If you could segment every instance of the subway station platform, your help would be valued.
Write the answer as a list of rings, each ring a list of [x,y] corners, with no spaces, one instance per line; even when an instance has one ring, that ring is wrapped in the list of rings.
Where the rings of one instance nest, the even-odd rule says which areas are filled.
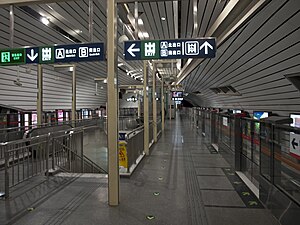
[[[144,224],[167,225],[271,225],[280,224],[271,214],[257,199],[255,195],[240,179],[225,159],[207,144],[202,136],[193,129],[185,115],[178,115],[175,120],[166,122],[165,132],[151,150],[150,156],[144,158],[139,166],[130,178],[121,178],[120,186],[121,190],[120,203],[119,207],[108,207],[107,179],[104,175],[84,174],[80,175],[63,173],[56,175],[56,179],[67,179],[63,188],[58,188],[42,200],[26,208],[14,218],[10,218],[9,224],[26,225],[50,225],[54,224],[77,225],[140,225]],[[1,212],[9,205],[10,209],[5,209],[8,214],[14,208],[13,204],[4,203],[4,199],[1,205]]]

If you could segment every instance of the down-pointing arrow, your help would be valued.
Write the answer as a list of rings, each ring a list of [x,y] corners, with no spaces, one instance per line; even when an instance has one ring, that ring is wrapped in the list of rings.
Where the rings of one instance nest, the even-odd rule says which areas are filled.
[[[205,49],[205,55],[209,54],[209,47],[212,51],[213,50],[213,46],[206,41],[200,46],[200,52],[204,47]]]
[[[134,43],[127,49],[129,50],[127,50],[129,54],[133,57],[135,57],[137,56],[133,53],[135,52],[140,52],[140,48],[134,48],[136,44]]]
[[[34,61],[38,56],[38,53],[35,53],[34,49],[31,49],[31,53],[30,51],[31,55],[27,54],[27,56],[33,63]]]
[[[296,149],[296,145],[298,148],[298,143],[297,143],[295,138],[293,138],[292,143],[293,149]]]

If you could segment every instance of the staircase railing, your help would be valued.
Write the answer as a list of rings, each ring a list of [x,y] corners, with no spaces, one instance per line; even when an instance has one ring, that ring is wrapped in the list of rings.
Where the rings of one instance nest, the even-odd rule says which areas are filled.
[[[4,158],[0,159],[0,192],[4,190],[5,198],[9,198],[9,193],[11,188],[37,175],[42,175],[49,176],[49,171],[58,171],[60,170],[75,173],[107,173],[107,172],[84,155],[83,150],[83,142],[84,128],[74,128],[69,130],[56,132],[29,138],[8,142],[0,143],[0,151],[4,156]]]

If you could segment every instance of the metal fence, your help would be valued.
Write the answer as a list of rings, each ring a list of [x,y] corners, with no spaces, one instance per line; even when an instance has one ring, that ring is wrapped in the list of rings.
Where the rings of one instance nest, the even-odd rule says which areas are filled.
[[[144,154],[144,127],[142,126],[132,131],[126,135],[127,148],[128,166],[128,171],[126,172],[132,172],[130,171],[129,171],[132,166],[137,164],[137,162],[138,158]]]
[[[103,169],[94,163],[83,154],[83,140],[84,128],[74,128],[69,130],[56,132],[53,134],[42,135],[4,143],[0,143],[0,153],[4,156],[0,161],[0,165],[2,168],[0,171],[1,180],[4,180],[4,187],[0,187],[0,188],[5,190],[5,197],[8,198],[10,189],[18,184],[23,182],[37,175],[44,174],[48,176],[50,171],[56,171],[60,170],[69,172],[78,173],[82,172],[87,173],[93,172],[100,173],[108,173]]]
[[[77,127],[94,126],[98,126],[104,129],[104,121],[107,120],[103,117],[94,117],[96,118],[91,118],[78,120],[66,121],[61,122],[57,122],[50,124],[46,123],[39,126],[37,125],[26,126],[18,127],[4,128],[0,129],[0,142],[7,142],[21,139],[24,137],[25,133],[29,132],[31,130],[38,128],[45,128],[58,127],[68,125],[72,127]]]

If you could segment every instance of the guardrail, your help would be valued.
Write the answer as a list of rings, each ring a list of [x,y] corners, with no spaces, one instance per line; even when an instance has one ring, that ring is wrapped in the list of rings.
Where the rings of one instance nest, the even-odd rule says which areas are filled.
[[[79,120],[73,120],[69,121],[57,122],[49,124],[50,123],[45,123],[39,126],[38,125],[24,126],[17,127],[5,128],[0,129],[0,142],[7,142],[16,140],[21,139],[23,138],[25,133],[31,130],[36,128],[55,127],[59,126],[68,125],[73,127],[94,126],[99,126],[104,129],[104,122],[105,118],[103,117],[97,117],[95,118],[91,118]]]
[[[128,168],[127,172],[131,172],[130,169],[132,166],[137,164],[137,160],[140,159],[138,158],[144,154],[144,126],[141,126],[126,134],[127,149],[128,167]]]
[[[65,131],[59,131],[54,134],[49,133],[49,134],[37,136],[9,142],[0,143],[0,152],[5,156],[0,161],[0,165],[4,166],[4,170],[0,170],[0,176],[4,176],[4,187],[0,187],[5,190],[5,197],[8,198],[10,189],[15,186],[37,175],[45,174],[48,178],[50,170],[54,171],[60,169],[64,171],[78,173],[82,172],[87,173],[93,172],[100,173],[108,173],[103,169],[94,163],[83,154],[83,140],[84,128],[75,128]]]

